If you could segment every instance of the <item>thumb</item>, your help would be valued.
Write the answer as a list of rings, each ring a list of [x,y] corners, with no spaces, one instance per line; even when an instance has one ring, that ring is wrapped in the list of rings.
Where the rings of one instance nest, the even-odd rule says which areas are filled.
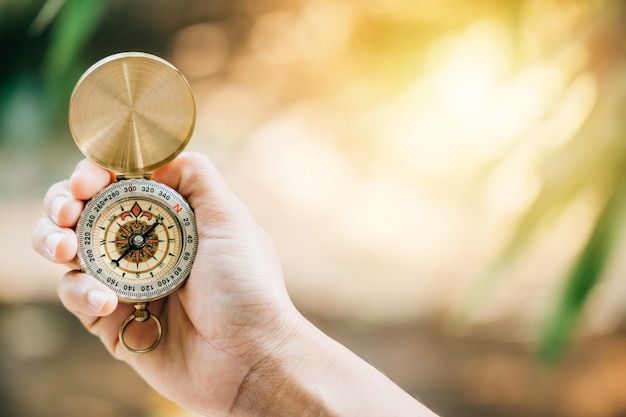
[[[243,218],[249,217],[248,211],[244,204],[238,199],[230,189],[217,169],[208,157],[202,154],[194,152],[183,152],[180,156],[167,165],[154,171],[153,176],[154,180],[165,184],[176,190],[186,199],[197,214],[208,215],[214,225],[228,223],[240,223]]]

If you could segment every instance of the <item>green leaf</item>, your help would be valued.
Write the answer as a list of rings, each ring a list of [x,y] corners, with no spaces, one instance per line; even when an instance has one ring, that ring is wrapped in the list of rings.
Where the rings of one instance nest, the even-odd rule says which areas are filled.
[[[57,16],[59,12],[64,4],[66,0],[47,0],[44,4],[35,18],[31,24],[29,28],[29,32],[33,35],[37,36],[41,34],[52,22]]]
[[[59,12],[53,28],[53,35],[46,59],[46,75],[53,80],[63,76],[70,67],[97,26],[103,14],[106,0],[67,0]]]
[[[567,347],[576,329],[584,304],[595,285],[601,277],[613,249],[615,240],[621,230],[622,219],[626,205],[626,193],[623,186],[618,182],[614,188],[613,193],[598,216],[595,226],[581,253],[573,267],[554,313],[549,319],[542,338],[540,356],[547,364],[554,364],[559,360]]]

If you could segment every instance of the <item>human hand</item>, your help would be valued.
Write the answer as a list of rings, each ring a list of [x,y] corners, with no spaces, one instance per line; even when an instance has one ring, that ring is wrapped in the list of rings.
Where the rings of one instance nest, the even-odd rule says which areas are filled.
[[[182,406],[207,416],[255,417],[266,416],[286,417],[321,416],[363,417],[398,416],[437,417],[433,413],[401,389],[379,371],[321,332],[299,314],[288,297],[273,244],[242,204],[230,191],[211,162],[200,154],[184,153],[168,165],[153,172],[153,178],[179,191],[195,211],[199,239],[197,256],[185,285],[164,299],[150,303],[150,310],[160,318],[165,329],[164,338],[156,349],[144,355],[133,354],[124,349],[118,339],[119,326],[134,310],[133,306],[120,303],[112,291],[95,279],[79,271],[76,261],[77,239],[73,229],[79,218],[85,202],[114,180],[113,174],[84,159],[79,163],[70,179],[53,185],[44,198],[44,207],[48,217],[40,220],[33,233],[33,246],[44,257],[54,262],[67,264],[73,269],[60,280],[58,293],[65,307],[76,315],[90,332],[98,336],[113,356],[128,363],[159,392]],[[124,335],[130,346],[148,346],[154,341],[153,329],[133,325]]]
[[[199,240],[196,260],[186,284],[167,298],[150,303],[150,311],[160,318],[165,329],[163,340],[154,351],[144,355],[129,353],[119,344],[118,327],[134,310],[132,305],[119,303],[115,294],[103,284],[80,271],[76,262],[77,240],[73,230],[87,200],[114,180],[114,175],[87,160],[80,161],[70,179],[53,185],[44,198],[44,207],[48,217],[41,219],[33,233],[33,245],[40,254],[53,262],[68,264],[72,269],[60,282],[58,290],[62,303],[81,320],[87,329],[99,337],[113,356],[128,363],[150,384],[162,394],[185,407],[207,415],[228,415],[247,375],[272,352],[276,352],[303,321],[291,303],[285,289],[280,266],[271,241],[225,184],[216,169],[206,157],[195,153],[184,153],[170,164],[153,172],[153,179],[178,190],[195,211]],[[124,336],[132,346],[146,346],[152,343],[155,333],[149,326],[131,326]]]

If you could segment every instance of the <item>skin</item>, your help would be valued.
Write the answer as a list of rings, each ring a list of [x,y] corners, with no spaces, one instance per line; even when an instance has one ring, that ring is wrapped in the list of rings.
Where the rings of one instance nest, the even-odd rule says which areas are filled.
[[[183,153],[171,163],[153,172],[153,179],[177,190],[194,209],[199,233],[198,253],[189,278],[183,287],[164,299],[150,303],[149,310],[162,320],[165,334],[159,346],[152,352],[142,355],[127,352],[118,341],[118,327],[134,310],[133,306],[118,302],[114,293],[98,281],[79,271],[76,263],[77,239],[73,230],[87,201],[115,179],[114,175],[87,160],[80,161],[70,179],[52,185],[44,199],[45,218],[41,219],[33,231],[32,242],[36,251],[50,261],[69,265],[71,270],[59,282],[58,293],[63,305],[78,317],[85,327],[99,338],[114,357],[126,362],[158,392],[184,407],[206,416],[408,416],[436,416],[378,371],[310,324],[294,307],[286,291],[279,261],[272,242],[241,202],[229,189],[209,159],[197,153]],[[146,324],[129,327],[125,337],[130,346],[149,346],[155,338],[154,327]]]

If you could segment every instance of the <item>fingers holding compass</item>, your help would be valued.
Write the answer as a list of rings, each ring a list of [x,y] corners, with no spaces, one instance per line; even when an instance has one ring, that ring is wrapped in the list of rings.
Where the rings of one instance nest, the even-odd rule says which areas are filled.
[[[32,234],[32,246],[37,252],[45,258],[56,263],[68,264],[72,267],[76,267],[75,259],[77,251],[77,246],[76,235],[72,229],[60,227],[49,218],[41,218]]]
[[[84,200],[88,200],[102,188],[110,183],[113,179],[112,174],[88,160],[79,162],[70,180],[61,181],[51,186],[44,198],[44,209],[48,217],[40,220],[32,235],[32,244],[35,250],[47,259],[57,263],[67,263],[72,267],[76,267],[75,259],[77,250],[76,235],[72,229],[76,224],[84,207]]]
[[[64,181],[54,184],[48,191],[44,199],[44,209],[48,217],[40,219],[31,237],[33,247],[36,251],[47,259],[57,263],[69,263],[71,267],[76,267],[75,259],[77,248],[76,235],[72,229],[75,225],[84,207],[84,203],[74,197],[70,190],[69,181]]]
[[[44,209],[49,218],[55,223],[62,227],[74,227],[84,207],[84,202],[76,198],[72,193],[70,189],[70,182],[66,180],[57,183],[50,187],[44,198]]]
[[[97,165],[88,159],[84,159],[79,162],[69,180],[69,188],[73,196],[81,200],[89,200],[97,193],[115,180],[114,174]]]
[[[113,354],[117,343],[117,333],[120,321],[130,314],[132,307],[127,305],[119,304],[115,293],[104,285],[86,274],[76,271],[71,271],[64,275],[58,286],[58,296],[65,308],[72,312],[91,333],[101,338],[105,345]]]
[[[116,308],[118,304],[117,298],[114,292],[98,281],[83,273],[76,271],[71,271],[65,275],[60,282],[58,288],[58,293],[61,301],[68,310],[73,312],[82,316],[81,320],[87,327],[95,317],[106,316],[112,313]]]
[[[119,303],[116,294],[103,284],[84,273],[77,271],[71,271],[64,275],[58,286],[58,295],[65,308],[72,312],[91,333],[99,337],[107,349],[119,359],[128,360],[133,358],[133,354],[128,353],[128,347],[123,348],[120,343],[138,347],[152,349],[151,345],[156,346],[155,339],[155,331],[160,339],[162,332],[161,321],[153,313],[161,317],[167,317],[163,311],[164,301],[160,300],[156,302],[150,303],[150,312],[146,317],[145,323],[133,323],[138,312],[133,312],[136,308],[129,304]],[[124,339],[119,338],[120,326],[124,322]]]

